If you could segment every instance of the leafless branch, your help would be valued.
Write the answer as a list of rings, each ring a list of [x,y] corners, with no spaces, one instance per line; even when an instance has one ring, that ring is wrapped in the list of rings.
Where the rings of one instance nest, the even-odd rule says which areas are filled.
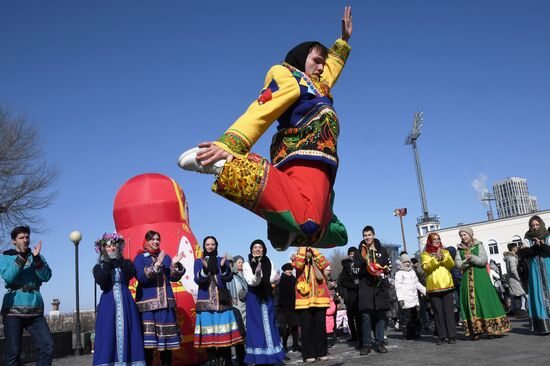
[[[14,117],[5,109],[0,106],[0,234],[2,238],[6,238],[13,227],[24,224],[32,227],[34,231],[39,231],[42,226],[42,220],[38,215],[38,211],[50,205],[55,197],[56,193],[53,187],[58,176],[58,171],[54,166],[47,163],[43,150],[39,143],[39,136],[37,130],[32,126],[28,124],[25,118],[20,116]],[[0,247],[7,245],[0,240]]]

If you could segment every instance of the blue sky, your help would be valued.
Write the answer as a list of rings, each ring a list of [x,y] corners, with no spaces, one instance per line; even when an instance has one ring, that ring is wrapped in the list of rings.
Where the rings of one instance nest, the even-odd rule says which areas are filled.
[[[80,248],[81,309],[93,307],[93,283],[91,269],[97,259],[92,242],[105,231],[114,230],[112,212],[114,195],[123,183],[139,173],[156,172],[171,176],[182,186],[189,203],[191,229],[199,241],[208,234],[217,236],[222,253],[247,254],[250,241],[267,236],[264,221],[210,192],[212,177],[181,171],[174,163],[181,152],[199,142],[218,138],[258,95],[268,67],[281,61],[292,46],[306,40],[319,40],[329,46],[339,35],[344,4],[352,5],[354,25],[351,57],[333,92],[340,122],[339,153],[341,162],[336,183],[335,212],[347,226],[351,245],[359,243],[363,225],[374,225],[378,237],[393,243],[401,243],[399,221],[391,213],[397,207],[407,207],[410,214],[404,218],[408,246],[416,246],[416,217],[422,214],[411,149],[403,144],[416,109],[424,110],[424,130],[418,142],[430,213],[440,215],[443,226],[484,220],[486,211],[471,184],[483,174],[489,184],[510,176],[527,177],[530,193],[538,197],[540,208],[549,209],[547,156],[550,110],[550,4],[546,1],[448,1],[426,0],[278,2],[236,1],[155,1],[0,1],[0,104],[18,115],[24,115],[39,131],[48,159],[62,172],[56,186],[59,194],[53,205],[41,213],[49,230],[32,238],[44,240],[43,253],[53,269],[53,279],[41,288],[47,305],[54,296],[60,298],[62,312],[74,309],[73,247],[67,236],[73,229],[82,231],[84,238]],[[266,155],[275,125],[255,145],[253,151]],[[272,249],[269,253],[279,267],[287,260],[289,253],[275,253]]]

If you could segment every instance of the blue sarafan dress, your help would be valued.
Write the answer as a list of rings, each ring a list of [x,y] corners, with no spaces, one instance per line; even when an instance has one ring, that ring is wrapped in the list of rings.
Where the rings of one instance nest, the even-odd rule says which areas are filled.
[[[129,260],[120,259],[103,261],[94,267],[93,272],[96,283],[100,285],[103,292],[101,296],[97,311],[95,334],[95,346],[93,360],[93,365],[100,366],[146,366],[145,359],[141,323],[136,305],[128,288],[129,280],[134,277],[135,271],[132,264]]]
[[[529,257],[529,287],[528,296],[529,312],[531,327],[533,331],[545,334],[550,333],[550,237],[546,237],[543,244],[539,246],[534,244],[530,239],[531,248],[522,249],[522,255]]]
[[[196,307],[196,322],[194,336],[194,348],[214,348],[230,347],[244,342],[232,307],[230,293],[227,297],[228,303],[224,303],[223,295],[223,291],[227,291],[226,283],[232,281],[233,275],[228,266],[221,266],[221,258],[217,256],[216,260],[218,270],[212,273],[204,268],[203,263],[201,259],[196,259],[194,263],[194,280],[198,285],[198,289]]]
[[[146,252],[136,255],[134,262],[138,284],[136,291],[136,303],[142,318],[144,347],[150,349],[157,349],[160,351],[179,349],[182,338],[176,317],[176,302],[170,282],[175,282],[179,281],[186,270],[179,262],[176,267],[171,264],[171,258],[167,255],[163,258],[162,266],[159,272],[155,272],[154,265],[157,259],[156,255]]]
[[[278,280],[275,275],[274,264],[266,257],[263,259],[269,262],[271,270],[269,274],[264,274],[269,277],[269,282],[261,280],[264,275],[263,270],[257,273],[251,268],[251,264],[247,261],[243,266],[243,273],[248,285],[248,292],[246,296],[246,352],[244,360],[246,364],[276,364],[284,361],[285,355],[275,318],[275,309],[272,294],[271,284]]]

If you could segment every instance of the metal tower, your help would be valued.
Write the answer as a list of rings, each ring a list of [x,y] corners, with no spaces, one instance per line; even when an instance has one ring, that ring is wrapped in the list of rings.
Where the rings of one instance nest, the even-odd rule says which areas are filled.
[[[424,186],[423,177],[420,164],[420,160],[416,142],[421,133],[423,118],[423,112],[417,111],[414,116],[413,127],[409,133],[405,140],[405,145],[411,145],[412,147],[415,163],[416,173],[422,207],[422,216],[417,218],[417,224],[419,239],[425,237],[429,231],[434,231],[439,229],[439,218],[437,215],[429,216],[428,208]]]

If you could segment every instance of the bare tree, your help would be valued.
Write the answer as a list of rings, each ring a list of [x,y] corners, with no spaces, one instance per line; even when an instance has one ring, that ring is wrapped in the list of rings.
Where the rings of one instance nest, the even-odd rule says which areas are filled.
[[[37,130],[32,126],[28,124],[25,118],[12,116],[9,112],[0,106],[0,247],[5,247],[7,243],[3,242],[1,238],[7,237],[12,228],[18,225],[28,225],[33,227],[33,231],[39,231],[42,227],[42,220],[38,215],[38,211],[50,205],[54,199],[55,193],[53,186],[58,175],[57,169],[45,161],[43,150],[39,144],[39,138]]]
[[[343,250],[336,248],[338,249],[333,249],[327,259],[330,262],[331,272],[334,279],[337,279],[340,274],[342,271],[342,266],[341,261],[349,257],[347,255]]]

